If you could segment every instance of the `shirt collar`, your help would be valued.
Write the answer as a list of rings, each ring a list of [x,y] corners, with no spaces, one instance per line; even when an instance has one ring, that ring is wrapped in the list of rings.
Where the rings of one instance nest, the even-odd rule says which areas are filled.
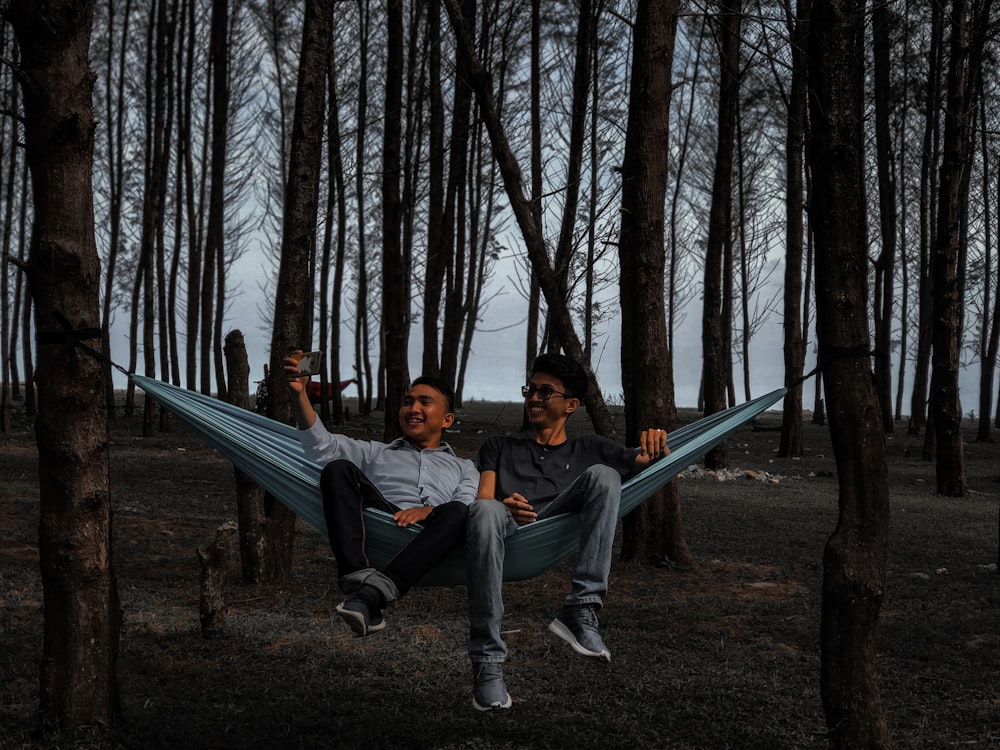
[[[389,449],[400,450],[410,450],[418,452],[425,450],[431,452],[444,452],[454,456],[457,455],[448,443],[442,442],[438,447],[434,448],[419,449],[414,446],[404,437],[398,437],[389,444]]]

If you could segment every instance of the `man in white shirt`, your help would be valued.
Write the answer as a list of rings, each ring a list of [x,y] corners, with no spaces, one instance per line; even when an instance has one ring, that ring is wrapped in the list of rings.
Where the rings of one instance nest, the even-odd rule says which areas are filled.
[[[329,432],[318,419],[306,392],[307,376],[298,376],[295,355],[285,360],[295,418],[307,457],[324,466],[320,481],[328,534],[337,565],[340,589],[348,596],[335,610],[358,637],[382,630],[386,624],[381,609],[402,596],[465,539],[468,507],[475,498],[480,476],[472,461],[458,457],[442,439],[444,430],[454,423],[452,387],[439,378],[423,376],[414,380],[400,407],[399,421],[403,436],[389,443],[359,440]],[[423,530],[380,571],[370,565],[365,548],[365,507],[375,507],[391,514],[401,528],[419,523]]]

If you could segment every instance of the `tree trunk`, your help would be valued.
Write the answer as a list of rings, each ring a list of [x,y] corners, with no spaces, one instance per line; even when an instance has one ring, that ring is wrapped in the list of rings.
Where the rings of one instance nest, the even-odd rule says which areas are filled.
[[[107,48],[105,89],[106,93],[105,128],[107,141],[105,154],[107,161],[106,171],[109,187],[107,218],[109,235],[104,285],[102,316],[102,346],[104,351],[110,352],[110,328],[112,316],[118,254],[121,246],[121,231],[125,177],[124,166],[124,131],[126,110],[124,92],[126,80],[126,52],[130,45],[129,36],[131,28],[131,0],[126,0],[120,27],[120,39],[115,39],[115,2],[108,2],[109,41]],[[110,361],[104,364],[107,410],[113,420],[116,416],[116,399]]]
[[[891,48],[890,25],[893,21],[885,4],[874,3],[872,7],[873,84],[875,117],[875,131],[881,249],[875,264],[874,327],[876,356],[874,362],[874,375],[877,394],[883,417],[883,427],[887,433],[892,433],[894,424],[892,409],[892,347],[896,249],[897,218],[896,189],[894,178],[896,161],[890,132],[892,111]]]
[[[810,213],[816,244],[817,334],[825,375],[828,415],[840,486],[838,523],[825,548],[821,636],[821,691],[831,749],[888,748],[891,744],[876,674],[876,634],[885,581],[888,528],[888,492],[885,441],[881,413],[869,372],[869,338],[867,272],[867,240],[864,189],[863,51],[865,4],[862,0],[814,0],[811,26],[824,32],[809,35],[810,99],[809,155],[814,186]]]
[[[243,580],[249,583],[257,583],[264,579],[267,568],[267,557],[268,541],[265,529],[266,517],[264,510],[265,494],[263,489],[238,469],[234,468],[238,518],[240,560]],[[243,409],[250,409],[249,383],[250,371],[243,334],[238,330],[233,330],[226,336],[224,351],[229,377],[226,401]]]
[[[541,83],[541,0],[531,0],[530,103],[530,140],[531,144],[530,167],[530,207],[535,224],[541,228],[543,219],[542,200],[543,189],[542,142],[541,132],[542,124],[540,95]],[[541,293],[537,275],[529,263],[529,285],[525,348],[525,375],[538,354]],[[528,429],[527,412],[523,416],[523,428]]]
[[[564,201],[559,236],[555,251],[554,270],[561,297],[569,299],[569,281],[574,249],[577,245],[576,228],[579,218],[578,209],[588,107],[587,93],[590,88],[591,54],[595,24],[594,11],[590,0],[580,0],[576,36],[574,70],[569,127],[569,139],[567,155],[567,172],[562,193]],[[590,363],[590,352],[585,348],[586,361]]]
[[[914,376],[909,431],[911,435],[918,435],[927,423],[928,416],[927,407],[928,379],[932,343],[933,309],[930,251],[936,189],[936,167],[939,150],[939,118],[942,107],[940,86],[943,42],[943,3],[932,3],[931,10],[927,87],[925,98],[925,126],[921,152],[919,270],[917,299],[918,313],[917,349],[914,361]]]
[[[321,144],[324,131],[326,64],[330,46],[332,19],[332,0],[307,0],[303,25],[301,54],[287,185],[285,195],[280,261],[270,354],[268,416],[282,422],[291,421],[291,408],[287,395],[283,360],[287,353],[297,348],[310,349],[314,316],[314,297],[313,270],[315,258],[321,164]],[[285,577],[290,569],[293,550],[295,515],[268,494],[265,503],[265,512],[269,521],[265,526],[269,539],[269,559],[264,571],[264,580],[274,580]]]
[[[24,303],[21,315],[21,344],[23,359],[25,390],[24,395],[24,406],[26,414],[32,416],[37,415],[36,391],[34,361],[32,340],[32,326],[33,302],[29,283],[24,288]],[[26,166],[22,183],[22,192],[19,240],[19,260],[27,259],[27,242],[26,230],[28,221],[27,214],[28,192],[28,170]]]
[[[372,382],[369,349],[367,253],[366,218],[366,189],[363,169],[356,169],[357,223],[359,227],[357,242],[357,269],[354,336],[355,366],[357,373],[358,406],[360,414],[367,415],[372,412]],[[367,123],[368,87],[368,60],[371,23],[370,0],[362,0],[359,15],[359,52],[360,67],[358,79],[356,122]],[[356,131],[355,156],[357,164],[364,164],[366,160],[366,127],[358,127]]]
[[[439,333],[439,314],[445,270],[443,238],[445,148],[444,143],[444,109],[442,86],[440,9],[440,0],[430,0],[428,4],[428,96],[429,118],[428,148],[427,243],[424,279],[424,297],[422,374],[440,376]]]
[[[458,42],[459,65],[464,75],[468,75],[475,91],[483,119],[489,133],[494,155],[503,178],[505,190],[526,246],[530,260],[549,308],[551,321],[567,354],[583,364],[588,376],[589,388],[585,404],[596,433],[608,436],[616,435],[614,424],[592,369],[588,366],[565,299],[560,297],[557,281],[548,257],[540,226],[535,222],[530,203],[524,194],[520,167],[509,145],[494,104],[489,77],[478,58],[467,26],[456,0],[445,0],[445,5]]]
[[[541,86],[541,0],[531,0],[530,97],[530,182],[529,205],[535,225],[541,228],[543,220],[542,198],[543,192],[542,138],[541,134],[542,122],[540,94]],[[541,290],[537,274],[529,261],[527,271],[529,280],[526,322],[524,371],[525,377],[539,350],[539,329],[541,317]],[[528,431],[530,427],[526,411],[522,415],[522,430]]]
[[[4,207],[0,233],[0,434],[10,431],[11,399],[17,392],[18,381],[16,359],[13,354],[16,349],[17,313],[22,285],[18,279],[17,290],[11,300],[11,273],[12,259],[11,248],[14,208],[16,204],[15,179],[18,169],[17,131],[12,118],[0,115],[0,152],[8,155],[2,174],[2,191],[0,201]],[[9,89],[10,98],[1,104],[10,112],[17,112],[16,85]],[[5,57],[7,53],[6,47],[7,35],[0,32],[0,57]],[[14,273],[21,274],[16,267]]]
[[[988,231],[986,246],[986,261],[984,265],[984,318],[980,341],[979,415],[976,442],[988,442],[992,441],[991,430],[991,414],[993,410],[993,392],[997,361],[1000,350],[1000,267],[1000,251],[997,244],[988,240],[993,233]],[[984,193],[988,194],[985,166],[987,162],[986,147],[984,138]],[[980,91],[980,105],[982,109],[982,118],[985,123],[985,98]],[[990,201],[986,200],[984,204],[988,218]],[[991,297],[993,301],[992,311],[990,307]],[[1000,242],[1000,231],[996,238]],[[988,219],[987,226],[991,226]]]
[[[224,594],[224,586],[229,574],[234,540],[237,535],[237,525],[228,520],[217,528],[213,542],[206,547],[196,550],[201,569],[200,580],[200,599],[199,614],[202,637],[208,639],[224,635],[226,630],[227,616]]]
[[[636,446],[641,430],[652,427],[670,430],[677,424],[673,382],[669,371],[664,293],[665,263],[664,226],[668,168],[667,151],[662,145],[668,141],[672,62],[679,3],[656,0],[639,0],[633,30],[633,53],[628,121],[622,171],[622,217],[619,244],[622,350],[621,361],[626,423],[626,443]],[[627,516],[623,528],[622,557],[657,564],[669,559],[687,564],[693,560],[683,534],[679,490],[674,481]]]
[[[725,318],[728,307],[724,304],[728,297],[724,287],[724,279],[728,277],[723,259],[731,239],[733,154],[740,82],[739,60],[741,0],[725,0],[717,16],[720,63],[720,80],[718,110],[718,133],[711,205],[705,255],[702,322],[703,372],[702,382],[706,416],[727,408],[727,388],[729,355],[726,332],[730,323]],[[728,464],[726,445],[724,441],[705,456],[706,468],[725,468]]]
[[[44,719],[67,725],[111,721],[119,709],[117,662],[121,615],[113,564],[108,445],[108,424],[102,363],[66,345],[69,339],[100,348],[100,267],[95,243],[92,178],[95,123],[92,108],[93,75],[88,64],[93,7],[89,2],[55,2],[44,4],[14,0],[6,11],[17,36],[22,58],[19,71],[24,94],[26,155],[32,174],[34,219],[28,274],[34,301],[38,357],[39,412],[35,427],[39,454],[40,500],[39,550],[44,607],[39,711]]]
[[[328,167],[332,180],[331,190],[336,196],[337,223],[334,260],[334,273],[330,317],[330,343],[327,360],[329,364],[329,379],[334,387],[330,407],[332,422],[339,424],[344,420],[343,395],[339,384],[342,379],[340,366],[342,305],[342,295],[346,249],[347,204],[344,172],[341,154],[341,138],[336,73],[334,62],[335,57],[331,52],[328,61],[328,76],[330,96],[328,111]]]
[[[179,342],[181,318],[178,312],[178,303],[181,280],[181,264],[187,239],[184,235],[184,208],[187,198],[185,188],[185,173],[188,156],[192,147],[191,131],[190,84],[187,78],[186,58],[192,45],[188,42],[193,38],[194,20],[188,12],[190,4],[185,0],[173,0],[177,28],[176,36],[180,41],[176,44],[175,55],[171,78],[171,102],[176,111],[176,156],[173,168],[173,239],[169,273],[167,277],[166,323],[169,341],[169,377],[172,384],[181,386],[181,359]],[[167,368],[164,364],[163,379],[167,379]]]
[[[965,0],[952,0],[950,23],[951,35],[948,76],[947,105],[945,109],[943,148],[939,186],[938,216],[931,264],[933,277],[933,339],[930,408],[935,432],[937,492],[945,496],[964,497],[967,493],[961,407],[958,384],[959,357],[962,340],[962,280],[965,272],[960,258],[965,242],[963,235],[964,213],[968,203],[969,182],[966,176],[970,167],[970,130],[976,91],[975,82],[980,73],[983,41],[978,33],[970,44],[967,40],[968,7]],[[981,11],[988,17],[991,0],[986,0]]]
[[[461,76],[456,76],[453,105],[448,174],[442,223],[441,252],[445,268],[444,301],[441,341],[440,374],[450,384],[456,380],[460,333],[460,315],[463,304],[464,262],[466,225],[464,212],[470,148],[470,135],[473,92],[470,83]],[[473,29],[477,10],[477,0],[461,0],[461,13],[469,30]]]
[[[197,390],[198,340],[200,313],[200,271],[202,263],[202,243],[200,217],[201,212],[195,194],[193,139],[191,135],[193,118],[194,45],[189,43],[185,60],[184,75],[187,85],[182,87],[183,103],[180,118],[179,140],[185,144],[182,153],[185,186],[188,235],[187,282],[187,294],[184,314],[186,335],[185,348],[185,373],[186,387],[190,390]],[[187,12],[191,25],[190,38],[194,38],[198,22],[195,17],[194,0],[186,0]],[[209,168],[202,162],[202,172]],[[211,141],[210,137],[205,133],[205,141]]]
[[[910,286],[911,270],[909,240],[910,235],[909,226],[910,216],[909,205],[912,193],[909,184],[912,172],[909,165],[911,151],[909,144],[906,122],[911,117],[912,95],[911,67],[914,63],[908,38],[903,41],[900,97],[904,104],[902,113],[896,119],[896,137],[899,143],[899,172],[897,178],[899,186],[899,237],[897,242],[900,296],[899,303],[899,356],[897,366],[894,420],[901,423],[903,417],[903,405],[905,400],[908,362],[911,356],[910,345],[912,324],[910,306],[911,290]]]
[[[227,0],[213,0],[211,26],[212,98],[211,169],[208,216],[200,284],[200,381],[202,394],[211,394],[212,356],[216,317],[225,315],[221,299],[216,299],[217,275],[217,263],[225,242],[225,166],[227,146],[229,99],[228,44],[229,28]]]
[[[783,320],[784,342],[784,383],[789,389],[783,400],[782,426],[778,452],[778,457],[800,457],[804,455],[804,444],[802,386],[799,382],[804,372],[805,346],[803,331],[803,293],[802,272],[805,236],[804,227],[804,197],[803,148],[806,129],[808,78],[806,47],[809,32],[810,0],[797,0],[795,20],[790,19],[792,67],[786,134],[786,247],[784,281],[784,313]]]
[[[387,47],[382,175],[382,292],[382,326],[385,338],[386,394],[383,434],[383,442],[390,442],[401,434],[398,415],[409,379],[408,356],[410,296],[407,270],[409,265],[405,258],[401,235],[402,207],[400,194],[402,118],[402,92],[404,49],[402,0],[390,0],[387,9]]]

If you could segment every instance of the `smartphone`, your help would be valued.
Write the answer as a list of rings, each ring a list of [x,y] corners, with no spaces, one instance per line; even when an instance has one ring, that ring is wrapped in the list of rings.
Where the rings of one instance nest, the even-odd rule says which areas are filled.
[[[296,377],[307,376],[313,376],[319,374],[321,368],[323,352],[321,351],[305,352],[298,362],[298,366]]]

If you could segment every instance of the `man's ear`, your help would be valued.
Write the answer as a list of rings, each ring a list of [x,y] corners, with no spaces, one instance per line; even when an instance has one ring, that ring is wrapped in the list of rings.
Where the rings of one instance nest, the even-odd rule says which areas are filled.
[[[570,414],[578,409],[581,403],[579,399],[575,398],[570,398],[566,400],[566,413]]]
[[[450,412],[445,414],[443,421],[443,427],[446,428],[450,427],[455,421],[455,414]]]

